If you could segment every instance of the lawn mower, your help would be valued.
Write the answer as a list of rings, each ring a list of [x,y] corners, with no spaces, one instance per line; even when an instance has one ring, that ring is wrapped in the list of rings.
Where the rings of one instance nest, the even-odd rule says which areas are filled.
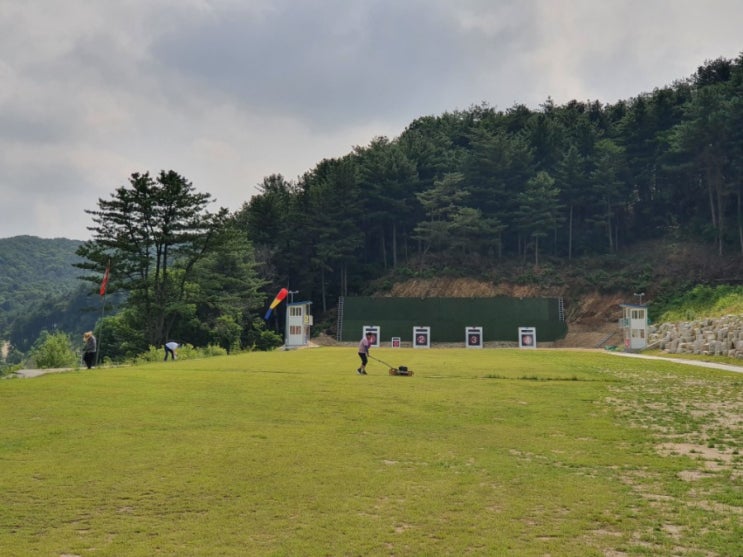
[[[402,366],[394,367],[387,363],[379,359],[369,355],[369,359],[370,358],[389,367],[389,375],[394,376],[411,376],[415,373],[406,366]]]

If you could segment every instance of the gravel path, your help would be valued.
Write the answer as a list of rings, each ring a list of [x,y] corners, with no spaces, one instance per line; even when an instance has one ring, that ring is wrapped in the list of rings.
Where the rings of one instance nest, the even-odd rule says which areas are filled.
[[[18,370],[8,375],[8,377],[29,378],[37,377],[43,375],[50,373],[57,373],[69,371],[74,371],[76,368],[56,368],[54,369],[30,369]]]
[[[607,353],[619,356],[640,358],[660,360],[697,366],[740,373],[743,373],[743,367],[735,365],[710,362],[708,362],[697,360],[684,360],[684,359],[645,355],[625,352],[608,351]]]

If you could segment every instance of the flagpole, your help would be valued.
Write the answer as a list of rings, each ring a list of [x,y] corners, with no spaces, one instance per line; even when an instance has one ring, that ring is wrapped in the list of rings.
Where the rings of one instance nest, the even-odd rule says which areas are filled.
[[[103,321],[105,310],[105,301],[110,272],[110,258],[105,269],[104,276],[99,291],[102,299],[101,314],[100,322],[101,326],[99,336],[96,340],[96,350],[95,367],[98,366],[102,343],[101,343],[103,327]]]
[[[105,309],[105,290],[102,299],[101,315],[100,320],[101,326],[98,338],[96,340],[97,344],[96,351],[95,367],[98,367],[99,357],[100,352],[102,344],[101,344],[103,325],[103,321]]]

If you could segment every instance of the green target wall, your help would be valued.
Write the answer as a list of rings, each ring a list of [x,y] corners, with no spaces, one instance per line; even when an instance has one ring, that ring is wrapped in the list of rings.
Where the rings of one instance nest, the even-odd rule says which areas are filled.
[[[394,337],[399,337],[404,341],[411,341],[413,326],[431,326],[431,342],[465,342],[465,327],[482,326],[484,341],[518,341],[518,327],[536,327],[538,342],[553,341],[565,337],[568,328],[564,320],[561,298],[514,298],[501,296],[489,298],[403,298],[381,297],[344,297],[339,299],[337,336],[339,341],[352,341],[360,339],[364,325],[378,325],[381,331],[381,341],[388,342]]]

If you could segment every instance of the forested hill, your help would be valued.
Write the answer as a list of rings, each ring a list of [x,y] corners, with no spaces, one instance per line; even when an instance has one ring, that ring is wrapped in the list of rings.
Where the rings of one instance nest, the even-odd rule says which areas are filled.
[[[81,259],[75,253],[81,241],[62,238],[46,239],[30,236],[18,236],[9,238],[0,239],[0,331],[4,330],[11,318],[19,312],[23,312],[42,301],[69,294],[78,289],[83,284],[78,278],[80,270],[72,266]]]
[[[82,241],[61,238],[47,239],[24,235],[0,239],[0,299],[5,310],[9,293],[41,288],[44,294],[64,292],[79,286],[78,277],[81,272],[72,265],[81,260],[75,253]]]
[[[705,245],[721,262],[743,256],[743,54],[735,60],[710,60],[688,79],[613,104],[574,100],[560,106],[548,99],[537,111],[519,104],[503,111],[484,105],[415,120],[395,139],[380,137],[342,157],[322,161],[294,182],[276,174],[265,179],[260,190],[236,216],[259,253],[271,257],[263,266],[275,269],[276,285],[289,285],[323,309],[330,309],[338,296],[369,292],[369,282],[389,274],[481,274],[498,275],[508,262],[529,262],[535,270],[584,258],[613,258],[648,240]]]

